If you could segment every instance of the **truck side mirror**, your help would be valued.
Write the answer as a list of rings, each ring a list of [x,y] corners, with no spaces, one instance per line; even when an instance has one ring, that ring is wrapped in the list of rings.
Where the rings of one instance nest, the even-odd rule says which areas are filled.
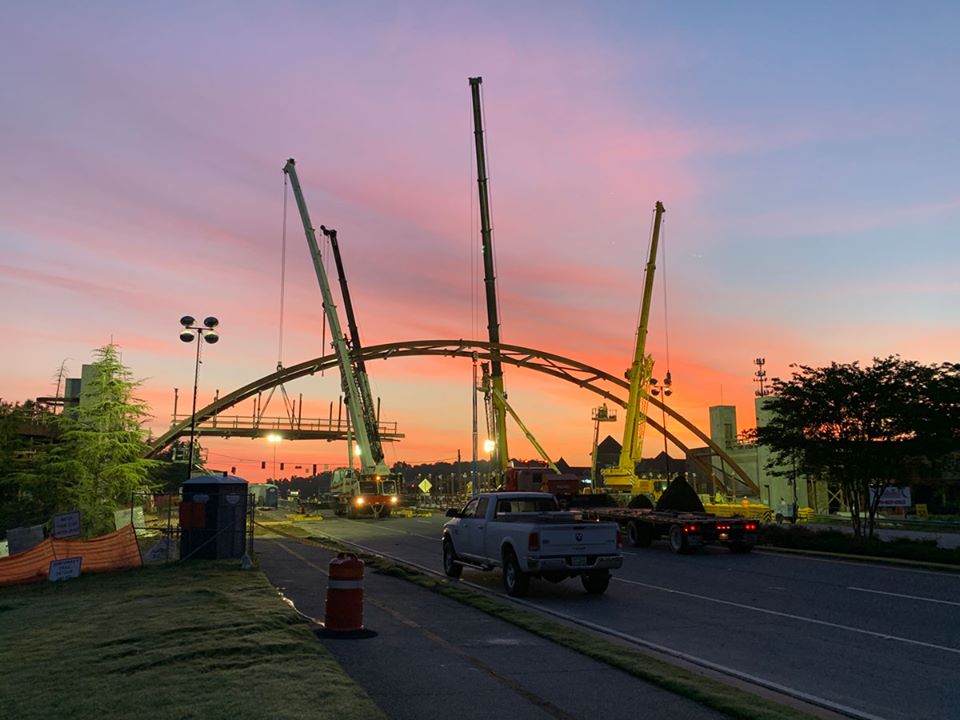
[[[460,512],[455,508],[448,508],[445,514],[446,517],[458,517],[460,516]]]

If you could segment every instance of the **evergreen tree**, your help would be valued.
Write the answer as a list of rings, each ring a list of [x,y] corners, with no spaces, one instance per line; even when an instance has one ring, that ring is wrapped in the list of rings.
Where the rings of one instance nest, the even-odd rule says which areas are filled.
[[[79,407],[59,417],[61,440],[52,451],[44,475],[56,487],[57,510],[80,509],[85,535],[94,536],[114,530],[114,510],[129,506],[133,493],[151,490],[150,472],[158,463],[143,457],[147,449],[147,432],[142,426],[148,416],[148,405],[133,395],[141,382],[133,380],[131,371],[121,363],[118,346],[112,343],[96,350],[92,377],[82,386]]]

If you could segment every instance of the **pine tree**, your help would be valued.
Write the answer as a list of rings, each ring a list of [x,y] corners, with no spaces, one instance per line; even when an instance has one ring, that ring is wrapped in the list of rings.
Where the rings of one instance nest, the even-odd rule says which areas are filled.
[[[85,536],[95,536],[114,530],[114,510],[129,506],[133,493],[151,490],[149,475],[157,461],[145,459],[147,431],[142,427],[149,415],[147,404],[133,395],[141,383],[133,379],[132,372],[121,363],[118,346],[112,343],[95,350],[92,377],[82,386],[79,407],[59,417],[61,433],[60,441],[52,452],[46,475],[57,487],[57,504],[59,510],[80,509]]]

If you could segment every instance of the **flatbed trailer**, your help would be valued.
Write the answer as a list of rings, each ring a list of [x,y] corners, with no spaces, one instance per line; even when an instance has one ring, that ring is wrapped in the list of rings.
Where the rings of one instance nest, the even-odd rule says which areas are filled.
[[[593,507],[578,509],[585,519],[616,522],[619,526],[629,544],[635,547],[646,547],[659,538],[666,537],[673,553],[688,553],[708,544],[724,544],[732,553],[748,553],[756,543],[759,527],[757,520],[735,517],[720,517],[707,513],[613,507]]]

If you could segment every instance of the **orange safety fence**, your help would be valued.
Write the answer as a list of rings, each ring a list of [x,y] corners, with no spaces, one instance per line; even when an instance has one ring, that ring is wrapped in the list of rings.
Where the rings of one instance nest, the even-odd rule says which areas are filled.
[[[0,559],[0,586],[42,581],[47,579],[51,561],[74,557],[82,557],[81,568],[82,573],[110,571],[142,567],[142,559],[133,525],[128,525],[112,533],[90,540],[68,540],[48,538],[36,546],[22,553]]]

